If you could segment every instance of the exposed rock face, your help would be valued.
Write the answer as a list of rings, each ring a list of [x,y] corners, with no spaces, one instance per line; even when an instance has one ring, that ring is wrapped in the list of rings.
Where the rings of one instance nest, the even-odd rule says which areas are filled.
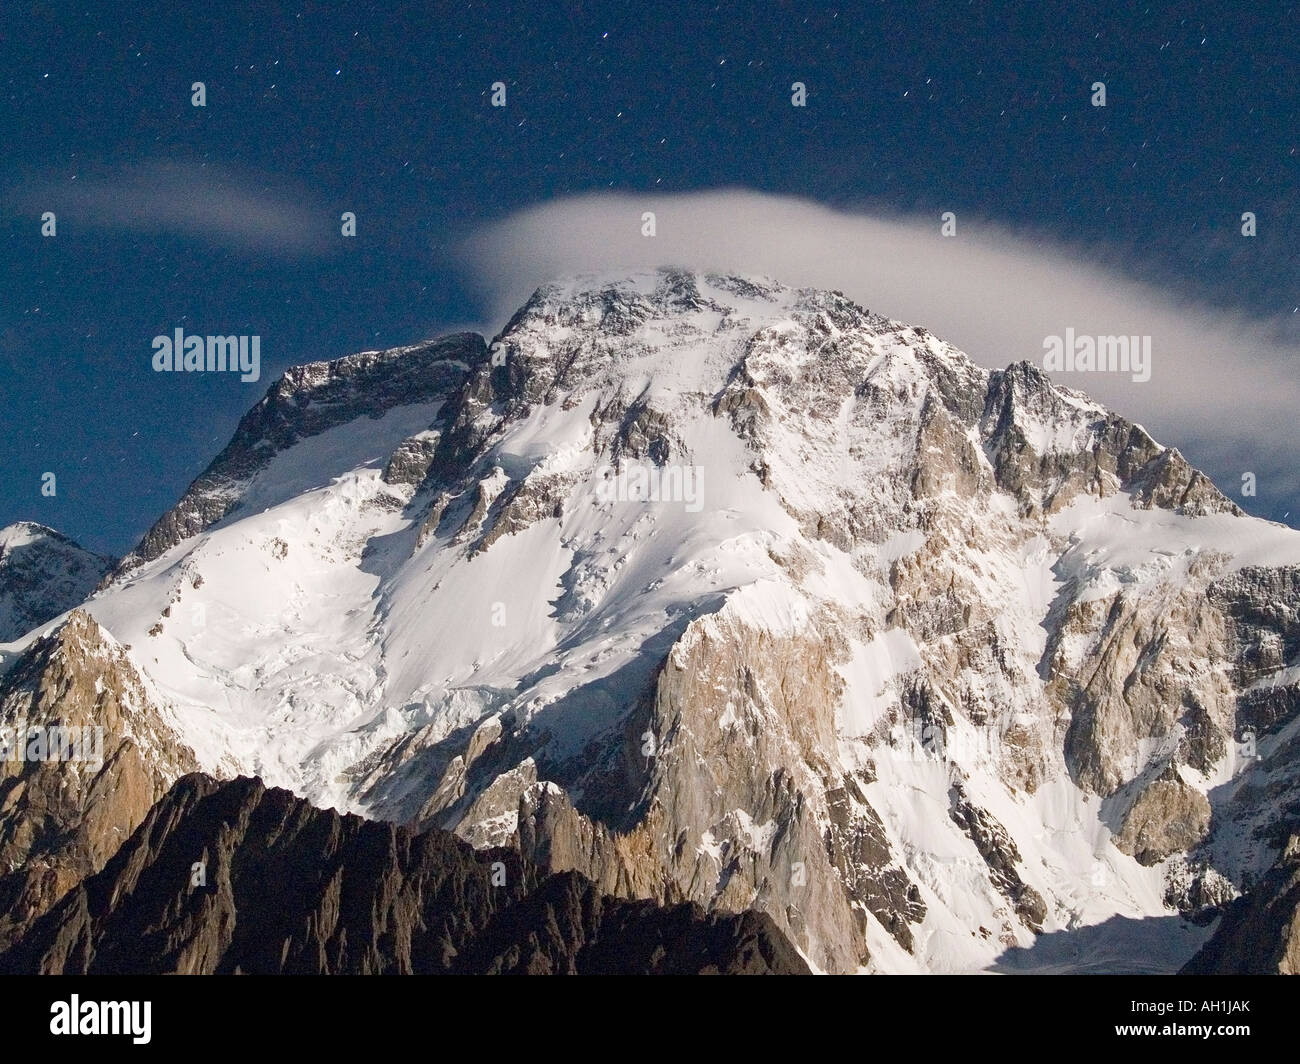
[[[844,776],[842,786],[826,791],[828,824],[823,838],[851,905],[865,907],[903,948],[911,950],[913,946],[912,926],[922,923],[927,909],[916,885],[891,852],[885,827],[865,795],[859,778]]]
[[[1206,925],[1219,917],[1223,907],[1241,895],[1229,879],[1203,861],[1180,863],[1170,868],[1166,881],[1165,904],[1200,926]]]
[[[0,643],[10,642],[83,602],[114,563],[111,559],[87,551],[59,532],[32,522],[20,522],[0,530]]]
[[[1126,816],[1116,844],[1123,852],[1131,854],[1142,864],[1154,864],[1176,852],[1191,850],[1206,837],[1210,826],[1211,810],[1209,801],[1203,793],[1185,783],[1171,765],[1159,778],[1141,790]]]
[[[422,482],[435,455],[439,435],[435,430],[406,440],[390,456],[383,472],[383,480],[388,484],[417,486]]]
[[[231,442],[186,492],[178,504],[156,522],[137,547],[121,561],[115,573],[126,573],[226,517],[238,506],[251,478],[280,452],[305,439],[362,417],[378,418],[396,406],[445,401],[465,379],[471,367],[487,356],[484,341],[478,334],[462,333],[417,345],[380,352],[364,352],[341,359],[290,368],[242,420]],[[410,464],[399,458],[398,470]]]
[[[834,743],[834,708],[842,682],[832,667],[832,646],[815,636],[779,639],[751,628],[726,610],[692,623],[673,648],[657,678],[642,740],[615,748],[615,760],[588,769],[585,764],[553,764],[538,750],[545,777],[584,797],[578,810],[541,784],[521,802],[519,835],[524,851],[553,868],[576,868],[606,888],[659,898],[687,898],[730,912],[754,907],[768,913],[820,970],[850,972],[867,960],[862,934],[869,897],[889,890],[858,882],[850,890],[835,863],[850,863],[840,848],[873,829],[872,813],[838,794],[834,797],[841,835],[826,840],[833,820],[827,791],[847,786],[824,754]],[[635,759],[621,756],[650,742],[654,757]],[[891,920],[897,915],[877,901],[877,908]]]
[[[869,961],[862,939],[868,912],[907,950],[928,909],[869,798],[875,752],[853,756],[865,768],[846,771],[837,719],[851,639],[900,628],[923,650],[917,673],[897,690],[900,714],[944,745],[960,720],[993,735],[999,774],[1031,793],[1062,763],[1079,785],[1100,796],[1134,792],[1115,844],[1149,864],[1199,845],[1209,831],[1209,805],[1202,792],[1160,775],[1183,763],[1207,774],[1233,741],[1235,689],[1220,669],[1186,670],[1230,641],[1224,612],[1206,597],[1225,560],[1195,556],[1175,584],[1123,587],[1107,598],[1062,596],[1041,661],[1008,644],[984,569],[990,544],[1013,554],[1079,497],[1131,496],[1133,506],[1192,516],[1241,512],[1176,453],[1158,445],[1139,427],[1050,381],[1028,362],[986,374],[925,333],[864,311],[837,293],[799,292],[787,325],[735,337],[735,360],[710,406],[756,454],[753,470],[810,539],[852,554],[865,573],[884,539],[915,529],[921,545],[889,564],[889,608],[857,616],[812,605],[810,623],[775,632],[730,610],[692,622],[674,640],[657,676],[625,697],[623,721],[576,757],[550,755],[545,732],[523,723],[497,723],[491,744],[458,753],[455,738],[438,738],[434,784],[415,821],[441,824],[475,840],[517,845],[550,868],[576,868],[608,890],[661,899],[687,896],[709,906],[766,910],[818,968],[844,972]],[[574,291],[542,288],[500,334],[505,366],[479,365],[459,396],[422,491],[431,497],[416,549],[437,533],[474,555],[540,522],[564,519],[577,478],[534,467],[502,471],[497,449],[513,425],[552,405],[590,404],[591,450],[609,461],[681,462],[693,456],[681,427],[693,396],[629,392],[616,367],[646,356],[639,339],[648,323],[689,340],[691,315],[732,313],[697,277],[668,271],[654,293],[617,286]],[[986,865],[989,888],[1011,911],[1002,937],[1043,929],[1049,902],[1020,875],[1021,854],[1009,832],[958,783],[949,813]],[[846,476],[823,484],[812,462],[820,450],[838,451]],[[827,410],[871,445],[828,438]],[[822,563],[794,551],[780,562],[795,579]],[[745,299],[781,299],[779,287],[746,281]],[[734,291],[736,279],[709,277],[711,290]],[[645,734],[657,748],[650,758],[633,756]],[[1013,521],[995,503],[1007,495],[1015,502]],[[1139,763],[1138,752],[1155,745],[1155,761]],[[792,456],[790,438],[812,452]],[[404,760],[421,741],[400,743]]]
[[[72,892],[0,958],[0,971],[33,973],[288,974],[802,974],[808,969],[765,916],[751,913],[732,916],[709,915],[691,904],[665,907],[602,896],[589,881],[574,873],[545,876],[507,850],[477,851],[451,834],[434,830],[419,834],[389,825],[316,809],[284,790],[267,790],[258,780],[243,778],[221,785],[200,774],[179,780],[107,866]]]
[[[1220,975],[1300,974],[1300,835],[1291,835],[1276,865],[1252,892],[1226,907],[1221,923],[1210,940],[1183,969],[1183,974]]]
[[[1147,768],[1137,753],[1145,740],[1167,740],[1162,753],[1207,774],[1233,741],[1235,695],[1225,669],[1188,669],[1187,662],[1222,653],[1229,644],[1226,618],[1209,593],[1211,582],[1220,575],[1226,559],[1206,555],[1191,559],[1178,581],[1164,581],[1146,593],[1124,591],[1070,605],[1049,649],[1055,674],[1053,684],[1074,711],[1065,741],[1066,756],[1079,782],[1099,794],[1110,794]],[[1078,648],[1074,656],[1063,652],[1069,642]]]
[[[35,642],[0,681],[0,728],[39,731],[16,744],[21,747],[0,762],[0,949],[87,875],[99,871],[177,777],[198,767],[191,751],[172,728],[121,648],[85,613],[77,609],[56,632]],[[57,752],[47,730],[56,727],[85,739],[95,728],[103,731],[78,751],[68,744]],[[30,760],[36,735],[40,738],[45,760]]]
[[[562,518],[564,503],[573,484],[573,478],[560,475],[547,476],[531,476],[515,485],[502,497],[488,529],[473,546],[474,553],[485,551],[499,538],[519,532],[547,518]]]

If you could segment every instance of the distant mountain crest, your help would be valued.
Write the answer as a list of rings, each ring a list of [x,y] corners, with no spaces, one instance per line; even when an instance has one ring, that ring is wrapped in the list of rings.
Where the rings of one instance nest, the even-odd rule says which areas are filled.
[[[0,643],[13,641],[79,604],[92,592],[99,581],[112,567],[113,560],[82,548],[70,538],[55,530],[34,522],[20,522],[0,529]]]

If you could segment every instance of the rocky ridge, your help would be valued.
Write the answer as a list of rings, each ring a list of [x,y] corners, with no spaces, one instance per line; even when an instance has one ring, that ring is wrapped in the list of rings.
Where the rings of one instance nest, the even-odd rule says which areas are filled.
[[[92,974],[807,974],[807,967],[766,917],[757,914],[711,915],[688,903],[664,908],[600,895],[590,882],[573,873],[542,875],[509,850],[476,851],[453,835],[435,830],[418,834],[387,824],[315,809],[292,795],[243,777],[221,785],[203,775],[188,775],[173,787],[103,870],[80,884],[0,958],[0,971],[12,973]]]

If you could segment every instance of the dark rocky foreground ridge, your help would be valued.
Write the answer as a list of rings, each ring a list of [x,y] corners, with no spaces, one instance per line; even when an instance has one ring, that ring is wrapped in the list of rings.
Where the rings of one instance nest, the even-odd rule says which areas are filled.
[[[544,874],[508,850],[477,851],[450,833],[434,829],[422,833],[314,807],[289,793],[244,776],[224,784],[196,772],[180,779],[103,869],[73,889],[0,958],[3,974],[808,974],[805,963],[765,913],[707,914],[693,902],[665,905],[607,897],[579,873]]]

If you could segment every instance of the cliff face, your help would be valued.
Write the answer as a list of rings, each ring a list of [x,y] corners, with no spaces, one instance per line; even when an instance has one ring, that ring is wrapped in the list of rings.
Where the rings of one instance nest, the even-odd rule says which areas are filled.
[[[193,753],[168,723],[165,714],[121,648],[85,613],[78,610],[58,630],[35,642],[0,680],[0,725],[14,741],[0,763],[0,948],[4,947],[78,882],[102,868],[176,778],[197,768]]]
[[[293,796],[244,777],[223,785],[199,774],[180,779],[103,870],[78,886],[0,957],[0,971],[53,973],[276,974],[802,974],[808,969],[767,918],[754,914],[713,916],[690,904],[665,907],[607,897],[577,873],[546,876],[508,850],[477,851],[454,836],[437,830],[418,834],[386,824],[316,809]]]
[[[1214,935],[1183,969],[1183,974],[1208,975],[1300,975],[1300,835],[1291,835],[1277,864],[1250,893],[1225,908],[1223,918]]]

